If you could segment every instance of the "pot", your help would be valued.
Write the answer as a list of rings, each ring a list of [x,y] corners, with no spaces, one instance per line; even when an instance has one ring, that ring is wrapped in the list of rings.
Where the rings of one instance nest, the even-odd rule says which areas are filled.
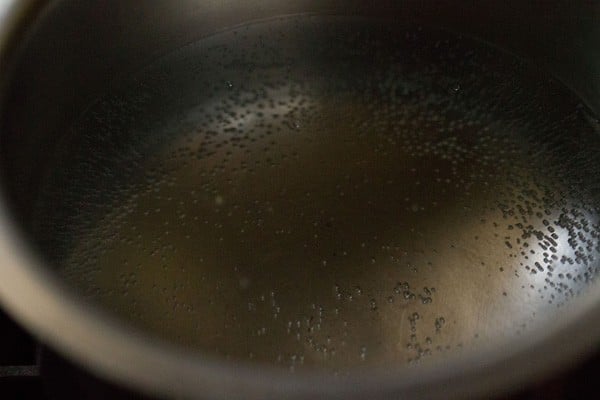
[[[585,1],[555,4],[398,2],[287,1],[238,2],[32,1],[4,1],[0,8],[1,128],[0,298],[6,310],[51,348],[97,376],[139,392],[165,398],[460,398],[504,393],[571,364],[599,345],[600,288],[597,283],[600,249],[600,168],[595,157],[600,147],[600,51],[599,6]]]

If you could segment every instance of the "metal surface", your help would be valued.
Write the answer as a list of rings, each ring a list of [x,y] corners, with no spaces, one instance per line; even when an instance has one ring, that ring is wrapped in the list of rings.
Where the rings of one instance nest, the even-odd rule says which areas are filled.
[[[386,109],[394,100],[380,93],[369,103],[358,102],[357,91],[330,98],[331,88],[347,87],[348,78],[326,60],[346,60],[354,73],[362,67],[335,46],[316,49],[308,44],[345,35],[330,19],[309,29],[315,35],[304,44],[301,34],[282,51],[299,70],[290,73],[308,85],[291,94],[277,91],[278,68],[259,78],[226,67],[211,71],[210,52],[200,45],[180,51],[173,61],[160,61],[133,81],[150,91],[136,93],[127,82],[131,73],[169,50],[194,41],[208,33],[249,20],[302,11],[337,13],[335,4],[263,4],[252,11],[186,3],[177,7],[124,4],[85,9],[69,3],[50,10],[21,53],[4,106],[2,155],[5,190],[11,201],[4,212],[0,244],[3,266],[0,293],[6,306],[36,333],[99,374],[149,392],[188,397],[262,398],[315,396],[384,398],[393,395],[443,397],[479,394],[492,388],[509,387],[565,363],[573,356],[598,343],[598,288],[596,283],[598,235],[597,170],[593,156],[597,143],[597,120],[556,82],[529,85],[509,68],[535,78],[536,68],[490,61],[504,52],[475,58],[474,75],[486,62],[502,71],[491,85],[502,110],[465,122],[434,101],[414,104],[403,98],[399,109]],[[236,84],[251,90],[273,78],[269,97],[284,116],[272,142],[246,144],[250,152],[234,149],[219,132],[228,108],[202,114],[202,89],[214,84],[217,103],[241,96]],[[543,65],[559,54],[561,49],[538,47],[547,31],[584,27],[579,44],[594,43],[594,8],[572,8],[561,25],[557,9],[540,17],[530,41],[514,40],[519,25],[502,26],[513,15],[502,8],[489,6],[466,31],[500,43],[515,51],[536,48],[529,56]],[[554,71],[593,108],[598,102],[595,49],[578,52],[569,47],[564,54],[578,54],[580,64],[554,66]],[[132,158],[126,139],[101,147],[100,138],[121,135],[145,117],[141,133],[168,120],[154,136],[171,140],[156,153],[144,147],[153,157]],[[105,176],[125,182],[141,171],[167,169],[163,183],[136,194],[135,207],[127,208],[133,192],[125,187],[112,199],[95,166],[102,162]],[[466,15],[458,9],[446,16],[421,5],[398,10],[384,3],[372,13],[356,7],[356,14],[397,12],[403,18],[417,16],[456,30]],[[51,268],[43,267],[23,238],[36,240],[48,264],[64,264],[65,244],[75,245],[62,275],[121,316],[120,320],[82,299]],[[418,76],[407,81],[445,98],[472,94],[479,81],[466,79],[457,87],[450,67],[442,73],[446,83],[429,87]],[[190,194],[212,163],[231,158],[257,164],[251,177],[240,181],[230,163],[215,171],[204,196]],[[432,133],[427,107],[455,124],[458,148],[437,148],[441,139]],[[202,129],[215,124],[217,151],[187,159],[201,133],[178,137],[174,132]],[[226,210],[235,215],[235,204],[263,226],[250,226],[245,240],[237,236],[239,224],[228,226]],[[394,133],[405,142],[391,143],[386,120],[420,121],[413,129],[424,134]],[[78,37],[102,11],[113,17],[114,26]],[[273,146],[272,159],[289,152],[291,161],[280,161],[274,176],[261,151],[263,145]],[[203,217],[209,226],[226,225],[224,232],[176,221],[182,215]],[[103,91],[110,75],[112,92],[126,93],[124,106],[118,94],[88,107]],[[259,136],[274,111],[267,106],[251,131]],[[255,37],[249,33],[250,44],[241,41],[232,59],[244,61]],[[100,238],[109,256],[90,264],[98,245],[85,237]],[[336,377],[313,370],[311,365],[345,372],[351,365],[364,367]],[[274,32],[284,32],[289,24],[304,32],[302,20],[282,19]],[[509,98],[502,88],[503,79],[526,90]],[[140,302],[136,309],[120,292],[95,293],[113,285]],[[62,134],[86,108],[88,114],[109,119],[83,118],[68,135]],[[54,155],[66,149],[81,150],[68,164]],[[74,208],[96,204],[95,212],[72,219]],[[107,192],[95,198],[86,179],[91,176]],[[410,88],[402,81],[382,90],[392,96]],[[39,158],[51,173],[40,174],[27,160]],[[479,146],[495,136],[507,152],[501,156],[496,144]],[[172,208],[166,201],[185,197],[191,201]],[[263,109],[251,101],[234,112]],[[168,215],[145,215],[144,210],[169,209]],[[125,25],[133,15],[143,16],[144,24]],[[536,92],[529,106],[517,107],[527,94]],[[296,374],[264,365],[279,362]],[[72,165],[57,179],[53,174],[61,165]],[[213,40],[235,41],[227,31]],[[467,116],[469,102],[455,97]],[[151,295],[157,283],[169,293]],[[459,49],[460,69],[470,68]],[[205,241],[185,244],[185,234]],[[81,49],[93,49],[91,58],[81,57]],[[198,277],[188,272],[205,262]],[[79,14],[78,23],[58,24]],[[165,262],[176,270],[162,276]],[[47,156],[34,154],[43,142]],[[493,134],[474,134],[489,125]],[[532,116],[522,128],[519,115]],[[46,208],[36,211],[34,195]],[[436,44],[423,39],[415,48]],[[405,361],[417,359],[420,363],[406,368]],[[165,237],[165,229],[183,237]],[[193,62],[201,56],[208,57],[205,64]],[[154,249],[164,258],[153,262]],[[119,204],[126,212],[109,212]],[[36,72],[43,63],[47,76]],[[578,137],[569,142],[562,132]],[[122,324],[123,316],[137,327]],[[27,118],[35,108],[38,119]],[[223,353],[240,362],[225,361]],[[377,83],[377,74],[364,81]],[[531,162],[519,161],[526,152]],[[22,223],[15,229],[14,214]],[[485,111],[484,97],[478,106]]]

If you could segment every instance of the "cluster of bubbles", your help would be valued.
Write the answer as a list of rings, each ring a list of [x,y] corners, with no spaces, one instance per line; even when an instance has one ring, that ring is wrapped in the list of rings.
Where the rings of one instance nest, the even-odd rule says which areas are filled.
[[[363,363],[412,362],[469,345],[479,338],[494,338],[495,331],[518,333],[593,285],[598,275],[600,247],[600,165],[595,161],[600,147],[598,121],[558,83],[522,61],[470,39],[419,27],[400,28],[378,21],[336,17],[293,17],[242,27],[201,40],[159,60],[126,83],[121,92],[109,94],[93,105],[66,136],[54,170],[41,193],[34,232],[41,250],[57,265],[61,274],[89,298],[149,332],[185,346],[229,358],[274,363],[291,369],[320,366],[338,373]],[[498,314],[507,319],[506,326],[493,327]]]

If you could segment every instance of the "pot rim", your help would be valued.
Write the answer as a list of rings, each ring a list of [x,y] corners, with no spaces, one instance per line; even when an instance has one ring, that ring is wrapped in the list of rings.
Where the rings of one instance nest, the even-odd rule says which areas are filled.
[[[10,215],[6,204],[0,197],[0,301],[10,314],[44,342],[100,376],[128,387],[152,394],[189,398],[293,398],[386,398],[392,396],[427,398],[449,398],[487,393],[499,393],[502,388],[508,389],[560,368],[597,346],[600,335],[600,285],[592,284],[587,292],[571,302],[557,318],[531,330],[520,337],[451,355],[438,362],[424,362],[416,366],[380,367],[358,369],[349,376],[337,377],[322,372],[302,371],[291,374],[281,369],[243,362],[231,362],[189,351],[170,343],[153,338],[128,326],[111,315],[85,302],[69,287],[43,266],[43,262],[34,255]],[[35,0],[0,0],[0,77],[9,76],[5,72],[16,52],[9,51],[33,20],[33,15],[47,2]]]

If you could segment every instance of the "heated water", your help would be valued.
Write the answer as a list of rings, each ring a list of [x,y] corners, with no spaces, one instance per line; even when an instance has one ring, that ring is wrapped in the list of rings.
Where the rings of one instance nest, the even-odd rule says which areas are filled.
[[[599,271],[600,124],[587,108],[558,81],[523,60],[469,38],[420,27],[398,27],[381,21],[336,17],[292,17],[254,24],[217,34],[168,54],[89,107],[63,141],[39,201],[37,231],[42,250],[51,257],[64,277],[91,300],[139,328],[188,348],[223,357],[271,363],[293,370],[314,366],[338,370],[357,365],[415,362],[491,340],[514,337],[559,314],[562,306],[594,283]]]

